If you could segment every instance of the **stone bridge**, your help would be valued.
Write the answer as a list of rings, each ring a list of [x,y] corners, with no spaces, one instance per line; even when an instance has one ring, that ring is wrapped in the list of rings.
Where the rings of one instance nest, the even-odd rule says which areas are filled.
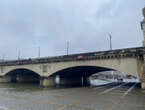
[[[143,14],[144,18],[142,22],[141,23],[141,28],[143,31],[144,39],[143,43],[143,47],[133,48],[122,49],[109,51],[96,52],[88,53],[84,53],[69,55],[60,56],[43,58],[35,59],[25,59],[10,61],[4,61],[0,62],[0,82],[36,82],[41,84],[39,85],[48,86],[54,86],[56,83],[55,79],[59,77],[60,83],[60,84],[65,85],[69,84],[73,85],[73,84],[77,85],[82,83],[87,84],[87,80],[89,76],[98,72],[104,71],[115,70],[122,72],[124,72],[137,77],[140,79],[142,88],[145,88],[145,7],[143,10]]]
[[[33,59],[25,59],[10,61],[4,61],[0,62],[0,82],[13,82],[11,81],[28,82],[35,81],[40,83],[40,85],[47,86],[51,86],[55,85],[55,81],[56,77],[60,77],[60,83],[63,84],[81,84],[81,80],[83,77],[83,81],[87,83],[87,79],[89,76],[98,72],[104,71],[115,70],[122,72],[124,72],[134,76],[140,78],[141,82],[142,88],[145,88],[145,75],[144,60],[145,48],[143,47],[140,47],[136,48],[131,48],[108,51],[105,51],[88,53],[84,53],[69,55],[60,56],[43,58]]]

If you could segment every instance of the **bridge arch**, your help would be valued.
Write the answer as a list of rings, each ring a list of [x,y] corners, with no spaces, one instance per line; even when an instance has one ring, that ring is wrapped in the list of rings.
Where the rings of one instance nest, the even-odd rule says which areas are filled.
[[[122,57],[118,58],[100,59],[82,60],[64,61],[53,62],[41,63],[37,64],[37,63],[32,64],[14,65],[0,66],[0,76],[4,76],[9,72],[16,69],[20,69],[22,68],[27,69],[39,74],[41,78],[40,80],[40,84],[43,85],[47,85],[54,84],[53,81],[53,79],[53,78],[55,78],[50,76],[55,76],[59,71],[59,73],[67,69],[72,69],[74,67],[85,67],[87,66],[92,68],[93,67],[97,67],[110,69],[115,70],[122,72],[128,73],[133,76],[140,78],[142,77],[141,74],[143,73],[144,67],[144,61],[142,59],[134,57]]]
[[[82,83],[83,81],[83,85],[88,85],[89,83],[89,77],[94,74],[104,71],[115,71],[114,69],[101,67],[97,66],[90,66],[84,65],[82,66],[75,66],[66,68],[58,71],[49,76],[50,77],[59,77],[59,81],[60,85],[82,85]]]
[[[109,71],[114,70],[114,69],[102,67],[96,66],[90,66],[85,65],[81,66],[76,66],[65,68],[61,70],[59,70],[51,75],[49,76],[54,76],[59,75],[63,77],[63,76],[66,77],[71,77],[80,76],[84,75],[89,76],[96,73],[104,71]]]
[[[29,69],[23,68],[18,68],[16,69],[10,70],[10,71],[6,73],[3,77],[5,78],[3,79],[8,79],[6,80],[10,82],[25,83],[39,83],[40,79],[40,75],[37,73]]]
[[[132,58],[121,58],[117,59],[106,59],[108,60],[104,59],[98,60],[82,61],[78,61],[66,62],[53,63],[49,65],[49,71],[48,69],[49,73],[48,76],[50,76],[59,71],[64,70],[68,68],[84,66],[90,66],[97,67],[106,68],[119,71],[120,72],[128,73],[129,74],[136,77],[139,77],[139,74],[142,73],[143,69],[143,62],[138,59]]]

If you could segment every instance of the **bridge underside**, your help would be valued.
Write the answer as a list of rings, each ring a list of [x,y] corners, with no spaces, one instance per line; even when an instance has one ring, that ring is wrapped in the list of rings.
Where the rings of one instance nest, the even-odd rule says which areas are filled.
[[[24,69],[17,69],[12,71],[11,71],[4,76],[0,77],[0,82],[4,82],[19,83],[39,83],[40,79],[40,76],[36,73],[30,70]]]
[[[89,66],[76,66],[78,67],[73,67],[64,69],[56,72],[51,75],[52,76],[46,77],[40,77],[40,85],[43,86],[58,86],[56,85],[63,86],[88,86],[89,84],[89,77],[94,74],[102,71],[111,71],[112,69],[105,68],[101,67]],[[35,78],[38,79],[38,77]]]
[[[104,67],[87,66],[76,66],[78,67],[73,67],[64,69],[57,72],[48,77],[41,77],[39,74],[27,69],[16,69],[9,72],[5,75],[0,77],[0,82],[7,83],[36,83],[41,85],[42,86],[54,86],[58,85],[77,86],[85,86],[89,85],[89,77],[94,74],[103,71],[109,71],[113,69],[103,68]],[[59,82],[57,80],[58,78]]]
[[[82,85],[86,86],[89,85],[89,77],[94,74],[102,71],[109,71],[113,69],[103,68],[103,67],[87,66],[76,66],[78,67],[73,67],[65,69],[62,70],[57,72],[50,76],[51,77],[55,77],[53,78],[58,77],[59,77],[59,85]]]

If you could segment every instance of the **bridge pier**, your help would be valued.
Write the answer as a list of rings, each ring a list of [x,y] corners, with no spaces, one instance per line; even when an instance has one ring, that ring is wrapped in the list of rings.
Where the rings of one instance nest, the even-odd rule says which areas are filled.
[[[9,76],[0,76],[0,83],[10,83],[11,81],[11,77]]]
[[[84,86],[89,86],[90,85],[89,78],[89,77],[82,76],[81,79],[81,85]]]
[[[141,88],[144,89],[145,89],[145,54],[143,57],[143,69],[142,74],[139,75],[141,83]]]
[[[145,89],[145,82],[141,82],[141,85],[142,89]]]
[[[145,73],[143,74],[142,74],[140,79],[141,81],[141,88],[144,89],[145,89]],[[145,67],[144,68],[145,70]]]
[[[44,77],[40,78],[40,86],[48,87],[51,86],[49,87],[54,86],[56,85],[55,80],[55,78],[53,77]]]

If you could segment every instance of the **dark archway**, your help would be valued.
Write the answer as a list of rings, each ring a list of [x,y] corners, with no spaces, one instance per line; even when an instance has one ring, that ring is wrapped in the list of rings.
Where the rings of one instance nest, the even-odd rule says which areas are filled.
[[[72,85],[82,85],[82,81],[83,83],[83,85],[86,86],[89,84],[88,79],[90,76],[96,73],[104,71],[110,71],[114,69],[105,68],[103,67],[89,66],[77,66],[75,67],[67,68],[59,71],[53,74],[52,77],[60,76],[58,77],[61,79],[60,84],[62,84],[67,85],[65,84]]]
[[[4,77],[6,77],[10,78],[10,82],[17,83],[39,83],[40,81],[40,75],[39,75],[36,73],[30,70],[26,69],[22,69],[24,68],[20,69],[16,69],[11,71],[7,73]]]

